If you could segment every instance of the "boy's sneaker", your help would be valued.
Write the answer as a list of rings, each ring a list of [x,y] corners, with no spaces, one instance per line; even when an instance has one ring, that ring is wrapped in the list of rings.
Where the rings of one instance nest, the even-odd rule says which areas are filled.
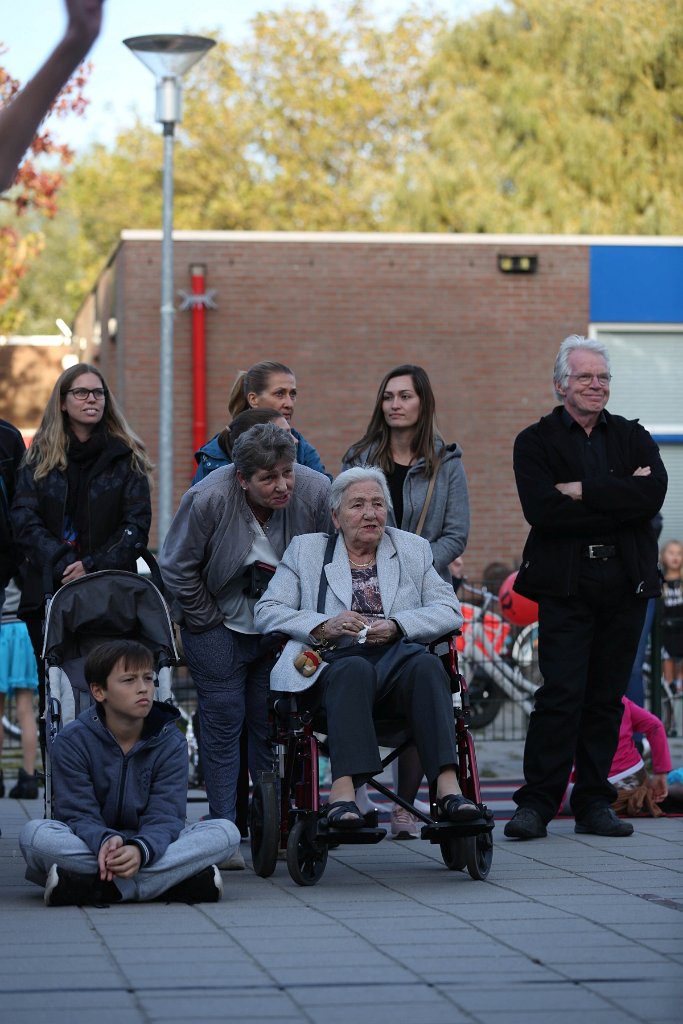
[[[392,809],[391,818],[391,833],[393,838],[399,840],[406,840],[418,838],[418,821],[414,815],[402,807],[397,805]]]
[[[223,885],[221,876],[217,865],[211,865],[201,871],[176,884],[160,896],[161,900],[168,902],[183,902],[187,903],[210,902],[218,902],[223,896]]]
[[[231,871],[244,870],[246,866],[244,858],[239,848],[239,846],[230,857],[226,858],[218,864],[218,869],[226,871]]]
[[[102,882],[97,874],[87,875],[71,873],[53,864],[48,874],[44,892],[44,904],[49,907],[62,906],[86,906],[103,905],[121,901],[121,893],[113,882]]]
[[[8,794],[10,798],[19,799],[35,799],[39,797],[38,780],[36,774],[30,775],[22,768],[19,768],[17,782]]]

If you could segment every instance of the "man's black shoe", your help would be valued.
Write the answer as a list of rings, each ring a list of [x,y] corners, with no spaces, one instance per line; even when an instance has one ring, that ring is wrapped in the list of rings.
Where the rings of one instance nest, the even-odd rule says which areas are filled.
[[[575,819],[575,833],[590,834],[609,837],[623,837],[632,835],[634,830],[633,825],[619,818],[609,806],[603,805],[594,805],[580,818]]]
[[[526,840],[542,838],[547,836],[547,830],[544,822],[539,813],[530,807],[519,807],[504,829],[505,837]]]

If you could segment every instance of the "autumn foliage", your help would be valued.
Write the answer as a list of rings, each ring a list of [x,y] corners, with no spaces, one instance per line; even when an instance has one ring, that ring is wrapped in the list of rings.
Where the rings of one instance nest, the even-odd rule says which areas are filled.
[[[65,180],[61,170],[72,161],[74,154],[68,146],[58,141],[49,127],[42,125],[17,173],[12,188],[1,197],[4,209],[0,213],[0,305],[4,305],[16,295],[19,283],[32,262],[42,250],[43,238],[40,231],[32,229],[30,213],[35,212],[50,219],[57,215],[57,195]],[[91,66],[83,66],[72,78],[62,91],[50,110],[49,117],[63,118],[71,115],[82,116],[88,104],[83,92]],[[19,81],[14,78],[0,64],[0,106],[8,103],[21,87]],[[5,318],[1,327],[6,330],[13,327]],[[0,57],[6,49],[0,44]]]

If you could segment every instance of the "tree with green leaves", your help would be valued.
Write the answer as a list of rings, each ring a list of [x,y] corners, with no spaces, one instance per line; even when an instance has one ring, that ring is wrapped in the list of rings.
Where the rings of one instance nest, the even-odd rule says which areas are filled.
[[[422,3],[386,23],[371,13],[367,2],[347,0],[334,18],[313,7],[256,15],[246,40],[236,45],[223,40],[189,73],[184,92],[186,115],[178,130],[175,159],[175,226],[190,229],[678,234],[683,231],[683,0],[512,0],[454,24]],[[45,324],[44,285],[75,307],[98,274],[123,228],[155,228],[161,225],[162,142],[156,127],[138,121],[108,146],[95,146],[79,157],[71,171],[47,250],[22,283],[20,299],[34,329]]]
[[[390,220],[407,230],[474,232],[517,232],[677,234],[683,232],[683,0],[509,0],[503,9],[493,9],[459,25],[443,38],[424,74],[430,90],[424,150],[409,155]]]

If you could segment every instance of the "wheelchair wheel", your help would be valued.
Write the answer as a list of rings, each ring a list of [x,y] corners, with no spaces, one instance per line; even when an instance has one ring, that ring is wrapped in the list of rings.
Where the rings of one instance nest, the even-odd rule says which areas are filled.
[[[315,885],[323,875],[326,866],[328,854],[328,846],[323,843],[316,843],[310,838],[311,824],[306,818],[299,819],[290,832],[287,847],[287,865],[291,877],[298,885],[305,886]]]
[[[254,872],[264,878],[272,876],[276,866],[280,839],[278,809],[276,788],[273,782],[259,782],[254,785],[251,805],[250,828],[250,842]]]
[[[440,850],[443,861],[448,870],[455,871],[459,871],[465,869],[467,861],[466,839],[450,839],[440,844]]]
[[[491,867],[493,851],[493,841],[490,831],[463,840],[466,853],[466,867],[473,880],[486,880]]]

